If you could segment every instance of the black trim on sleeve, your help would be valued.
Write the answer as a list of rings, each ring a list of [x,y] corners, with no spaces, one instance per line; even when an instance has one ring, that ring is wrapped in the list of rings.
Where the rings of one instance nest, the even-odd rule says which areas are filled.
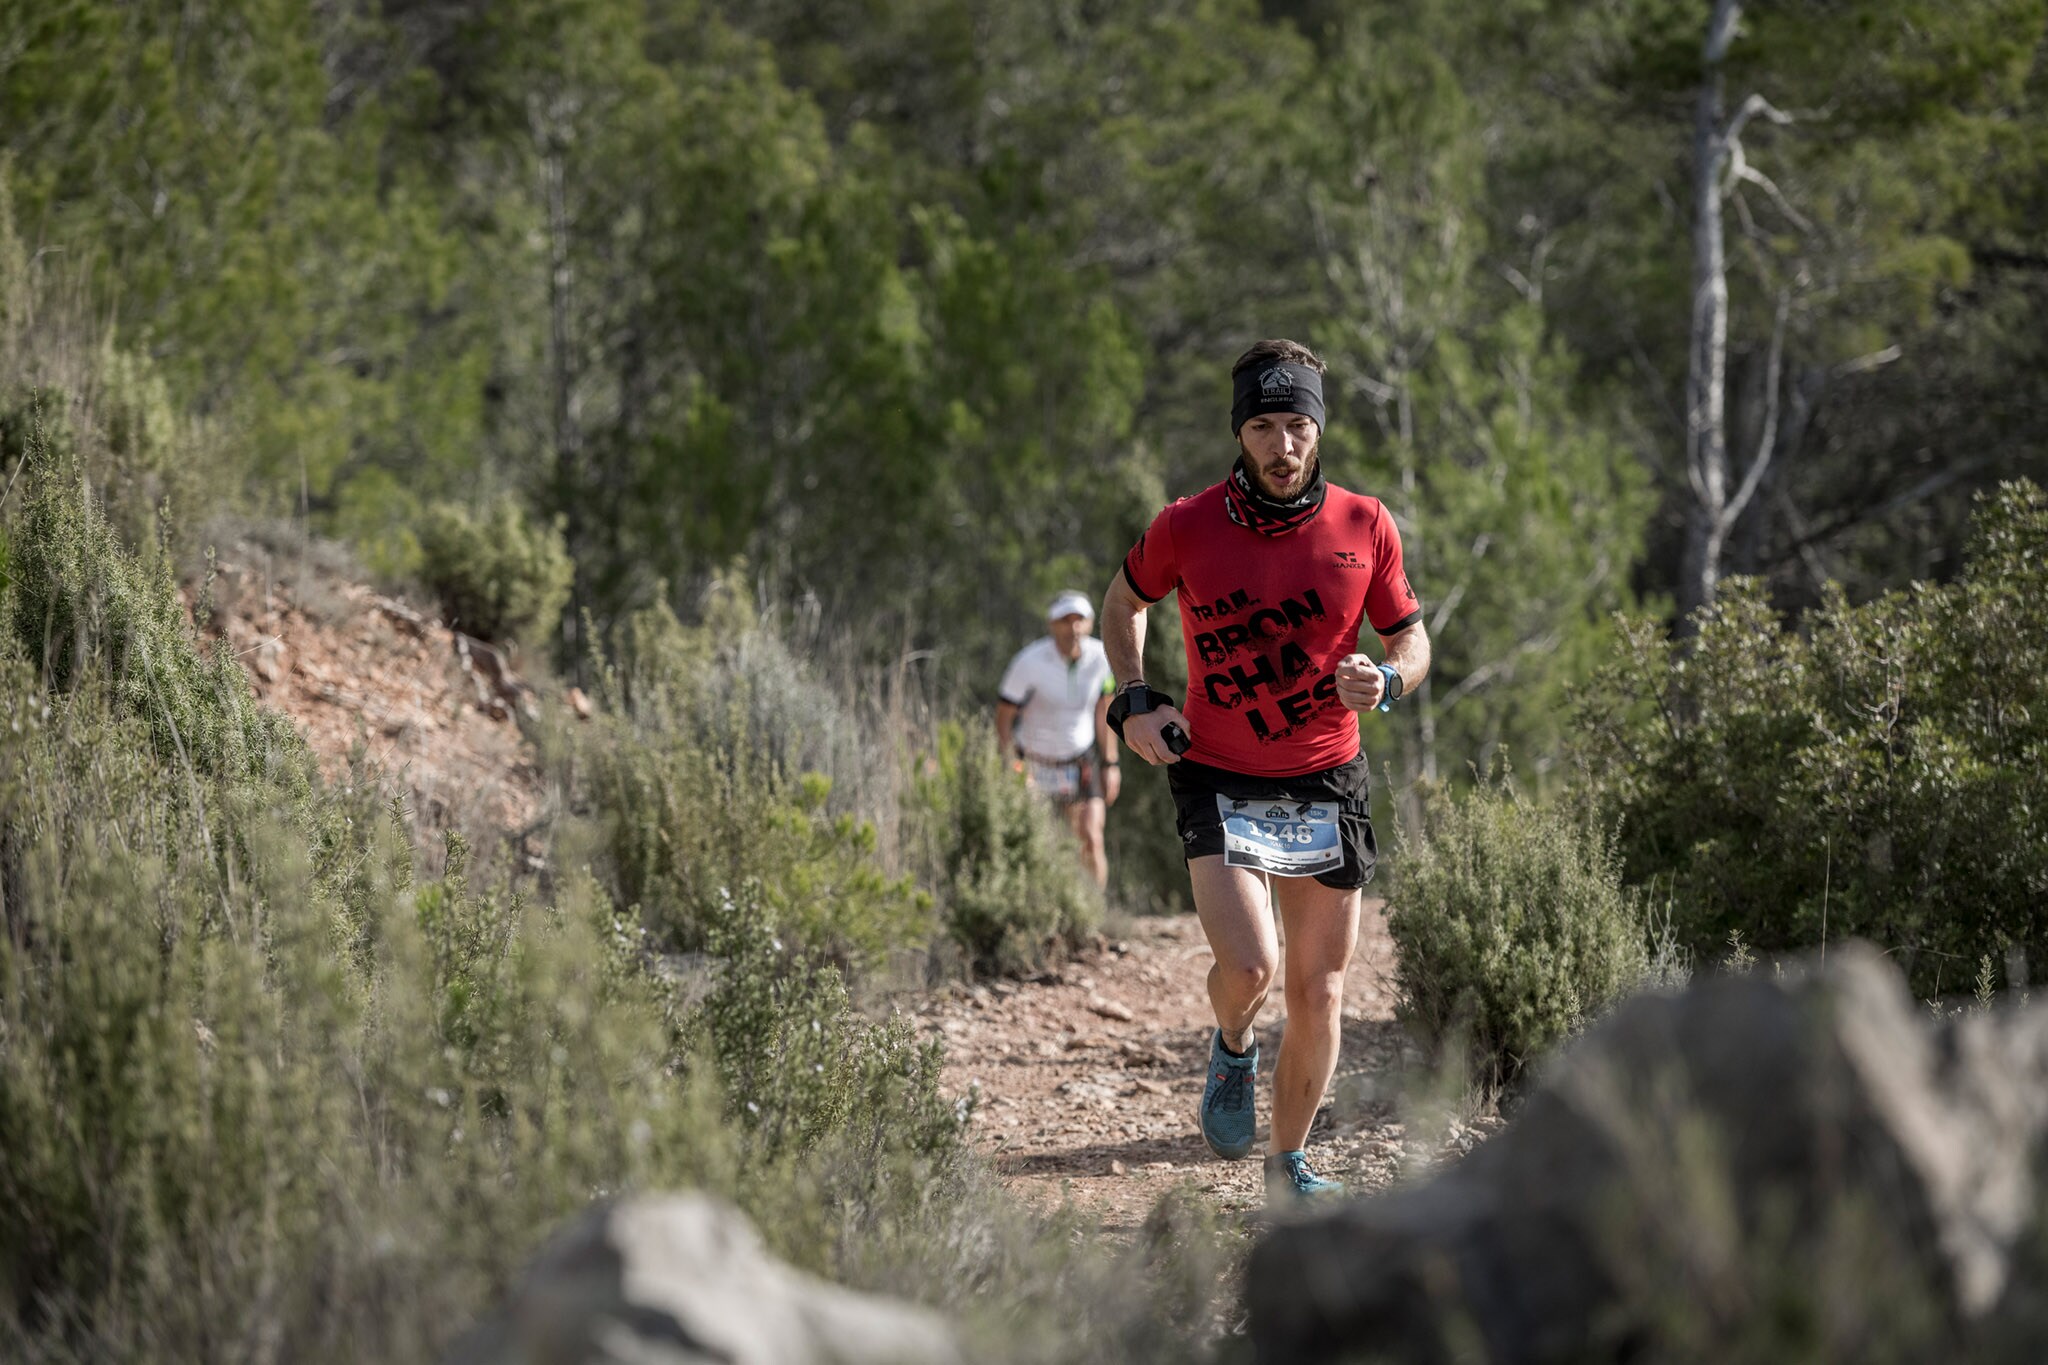
[[[1021,710],[1030,701],[1033,693],[1027,692],[1024,698],[1020,700],[1013,700],[998,691],[997,696],[998,701],[1012,706]]]
[[[1133,594],[1149,606],[1163,600],[1164,594],[1158,597],[1149,596],[1137,587],[1132,571],[1131,560],[1131,553],[1135,553],[1135,546],[1133,552],[1127,553],[1122,568],[1125,579]]]
[[[1423,617],[1423,610],[1419,607],[1388,627],[1374,626],[1376,633],[1383,637],[1391,636],[1420,622]]]

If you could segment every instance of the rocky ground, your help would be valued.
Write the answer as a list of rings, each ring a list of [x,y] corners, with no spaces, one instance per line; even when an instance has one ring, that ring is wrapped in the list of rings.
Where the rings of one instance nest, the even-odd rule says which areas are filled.
[[[1134,1229],[1169,1188],[1189,1181],[1230,1210],[1253,1210],[1264,1202],[1258,1160],[1218,1161],[1200,1140],[1193,1115],[1203,1082],[1212,1017],[1203,985],[1211,957],[1196,919],[1186,915],[1134,921],[1122,937],[1038,981],[976,984],[933,998],[918,1008],[922,1023],[948,1045],[948,1088],[980,1095],[975,1140],[994,1157],[1010,1188],[1042,1208],[1068,1200],[1112,1228]],[[1309,1155],[1317,1170],[1361,1192],[1380,1188],[1476,1145],[1499,1121],[1459,1113],[1460,1095],[1435,1104],[1424,1092],[1419,1059],[1394,1020],[1393,950],[1380,901],[1369,899],[1347,987],[1339,1075],[1311,1136]],[[1262,1141],[1271,1064],[1286,1023],[1278,985],[1260,1023]]]

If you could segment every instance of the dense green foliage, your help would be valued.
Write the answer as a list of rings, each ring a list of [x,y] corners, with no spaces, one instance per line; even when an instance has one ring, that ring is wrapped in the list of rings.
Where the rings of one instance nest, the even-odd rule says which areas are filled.
[[[2041,831],[2048,790],[2048,499],[2031,484],[2011,484],[1981,503],[1963,576],[1950,585],[1921,585],[1857,606],[1835,598],[1788,632],[1757,584],[1739,585],[1705,617],[1693,649],[1680,650],[1640,622],[1588,701],[1583,747],[1588,774],[1619,821],[1629,877],[1670,896],[1676,929],[1705,954],[1737,934],[1755,948],[1779,950],[1860,935],[1896,952],[1923,991],[1964,990],[1985,954],[2002,964],[2011,949],[2039,951],[2048,853]]]
[[[915,722],[899,699],[834,684],[815,662],[799,658],[729,576],[715,583],[702,601],[703,624],[687,627],[662,605],[637,614],[621,630],[616,664],[602,671],[599,691],[609,713],[563,757],[585,773],[590,807],[605,831],[615,898],[634,906],[669,950],[702,950],[737,896],[755,896],[795,944],[856,968],[876,966],[896,950],[923,950],[941,924],[976,969],[999,972],[1033,969],[1082,940],[1101,918],[1100,896],[1083,879],[1069,835],[979,733]]]
[[[190,516],[226,492],[259,509],[300,509],[388,573],[415,572],[434,504],[520,495],[542,525],[559,515],[577,578],[562,660],[575,668],[645,606],[687,610],[699,586],[745,554],[777,602],[813,600],[874,659],[935,647],[941,684],[979,694],[1055,587],[1100,587],[1157,503],[1216,479],[1227,462],[1222,367],[1254,336],[1297,334],[1333,360],[1332,468],[1395,506],[1443,649],[1430,689],[1395,725],[1403,773],[1459,774],[1504,747],[1546,772],[1563,693],[1592,666],[1608,611],[1669,587],[1689,290],[1685,172],[1702,15],[1664,5],[1333,5],[1214,0],[993,13],[948,0],[861,7],[636,0],[338,4],[216,0],[171,11],[93,0],[0,7],[0,140],[13,202],[0,311],[37,281],[115,320],[132,392],[209,423],[206,481],[174,426],[145,421],[129,458]],[[2039,200],[2038,0],[1978,0],[1903,17],[1882,5],[1756,10],[1747,17],[1730,78],[1797,117],[1753,126],[1748,157],[1778,192],[1748,185],[1734,259],[1733,431],[1781,412],[1781,452],[1729,557],[1802,604],[1836,573],[1859,595],[1956,565],[1968,490],[2002,473],[2039,471]],[[1778,304],[1785,304],[1781,393],[1762,384]],[[78,389],[49,354],[14,378]]]
[[[448,622],[465,633],[491,641],[510,641],[554,630],[569,596],[574,567],[567,554],[559,527],[536,525],[510,496],[501,496],[482,515],[474,515],[457,504],[437,504],[422,518],[419,535],[422,580],[439,601]]]
[[[1611,1003],[1642,985],[1648,965],[1645,928],[1638,901],[1622,886],[1619,862],[1607,837],[1562,803],[1543,806],[1519,796],[1504,775],[1460,797],[1442,795],[1425,807],[1424,827],[1404,840],[1387,921],[1398,951],[1397,975],[1403,1016],[1434,1043],[1465,1046],[1483,1084],[1494,1088],[1511,1082],[1538,1056],[1556,1046]]]
[[[1436,671],[1408,705],[1367,732],[1399,779],[1462,778],[1502,753],[1549,786],[1568,698],[1607,650],[1614,610],[1663,606],[1680,575],[1692,221],[1687,196],[1703,13],[1644,0],[1607,5],[1201,1],[993,11],[951,0],[847,6],[702,0],[377,0],[307,7],[280,0],[209,0],[171,12],[104,0],[50,7],[15,0],[0,25],[0,452],[15,449],[29,385],[52,387],[51,430],[133,410],[79,440],[119,527],[139,541],[166,498],[184,536],[223,501],[304,516],[390,576],[430,571],[481,630],[523,629],[580,677],[651,606],[691,619],[702,588],[744,560],[771,608],[826,622],[872,666],[911,658],[941,712],[979,697],[1055,588],[1099,590],[1156,506],[1217,479],[1228,463],[1224,366],[1256,336],[1297,335],[1332,361],[1330,469],[1393,507],[1438,646]],[[1759,94],[1792,121],[1754,120],[1730,212],[1729,432],[1739,453],[1773,431],[1776,452],[1726,547],[1726,570],[1763,576],[1780,607],[1817,605],[1834,578],[1856,599],[1958,569],[1971,491],[2042,467],[2042,212],[2041,0],[1974,0],[1955,6],[1750,6],[1729,62],[1730,105]],[[1119,896],[1140,906],[1178,893],[1166,802],[1139,778],[1113,827]],[[575,578],[559,632],[547,531],[507,539],[499,565],[435,507],[499,508],[521,499],[529,527],[560,526]],[[1173,681],[1175,638],[1156,630],[1147,676]],[[66,338],[57,315],[97,320]]]

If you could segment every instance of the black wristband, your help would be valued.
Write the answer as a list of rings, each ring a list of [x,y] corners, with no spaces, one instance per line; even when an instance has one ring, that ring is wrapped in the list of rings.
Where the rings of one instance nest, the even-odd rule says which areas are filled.
[[[1107,722],[1120,741],[1124,741],[1124,724],[1130,715],[1148,713],[1162,706],[1172,706],[1173,700],[1169,695],[1135,681],[1115,696],[1107,709]],[[1192,743],[1180,726],[1169,724],[1162,732],[1162,740],[1175,755],[1186,753]]]
[[[1148,713],[1162,705],[1172,705],[1172,698],[1137,679],[1119,691],[1109,704],[1106,715],[1107,723],[1121,742],[1124,735],[1124,723],[1130,715]]]

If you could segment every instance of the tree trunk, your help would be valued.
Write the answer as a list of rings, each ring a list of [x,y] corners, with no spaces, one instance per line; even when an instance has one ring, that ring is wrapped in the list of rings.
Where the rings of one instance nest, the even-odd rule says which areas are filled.
[[[1695,116],[1694,149],[1693,299],[1686,398],[1687,441],[1686,468],[1691,497],[1687,506],[1685,550],[1677,594],[1681,634],[1691,634],[1693,613],[1714,600],[1726,527],[1729,475],[1726,435],[1726,388],[1728,295],[1721,178],[1728,145],[1722,68],[1742,10],[1741,0],[1716,0],[1703,49],[1703,69]]]
[[[554,488],[565,518],[565,540],[575,566],[569,606],[563,621],[564,643],[574,681],[582,686],[587,649],[580,636],[588,594],[585,568],[582,445],[576,366],[572,332],[574,269],[566,186],[567,120],[557,102],[542,108],[536,105],[530,117],[537,151],[548,237],[551,404]]]

